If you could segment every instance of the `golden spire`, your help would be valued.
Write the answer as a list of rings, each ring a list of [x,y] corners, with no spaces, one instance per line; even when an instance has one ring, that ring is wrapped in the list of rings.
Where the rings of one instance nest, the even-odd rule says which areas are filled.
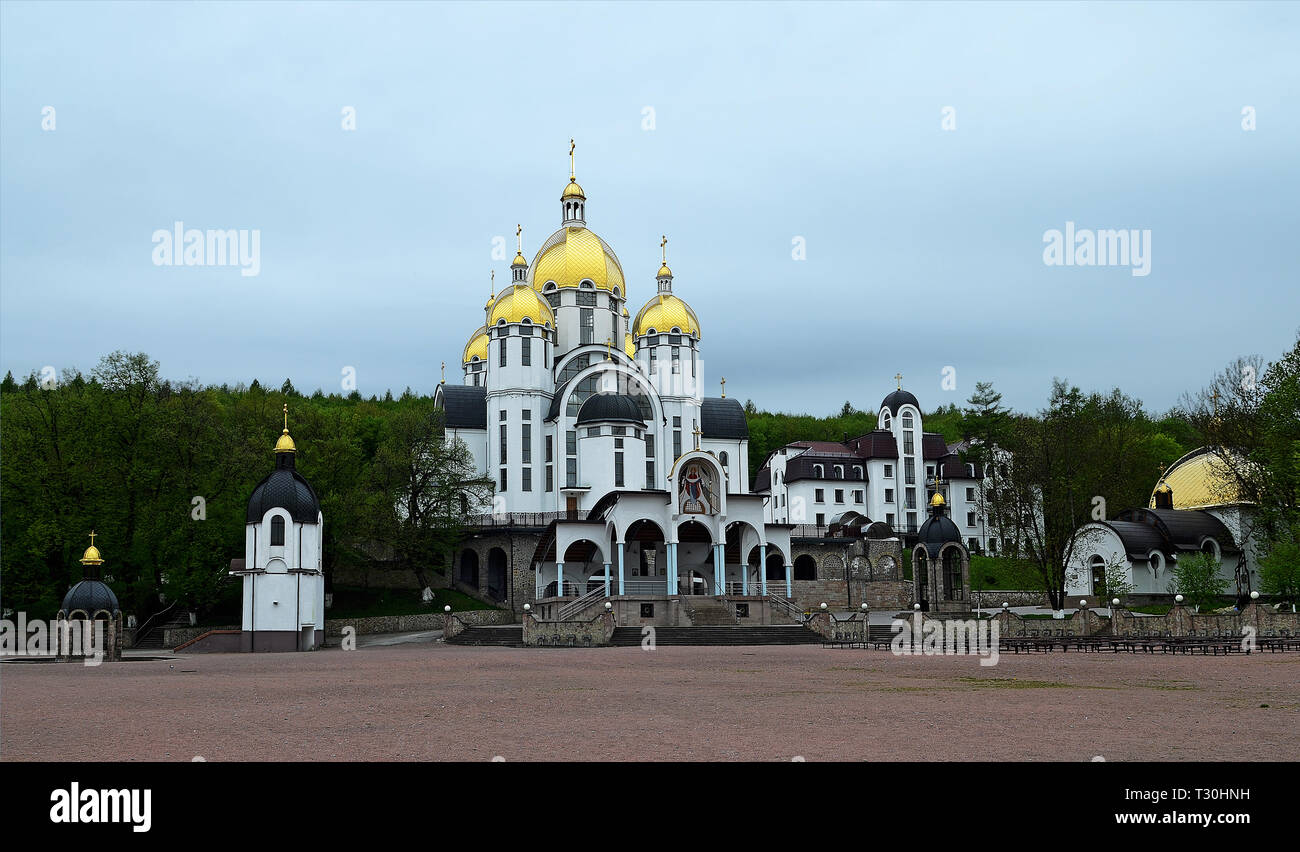
[[[896,374],[894,378],[896,379],[897,383],[897,388],[901,391],[901,380],[903,376],[902,376],[901,372]]]
[[[90,546],[85,550],[80,563],[84,565],[98,565],[103,563],[100,552],[94,545],[93,540],[97,534],[92,530],[89,535],[91,542]]]
[[[721,380],[721,390],[722,388],[721,396],[724,400],[726,398],[725,391],[725,387],[726,381],[725,377],[721,377],[720,382]]]
[[[611,355],[611,340],[608,335],[606,341],[607,352],[605,360],[612,360]]]
[[[695,422],[692,434],[694,434],[695,450],[700,450],[700,437],[702,433],[697,423]]]
[[[441,361],[441,379],[440,384],[445,384],[445,365],[446,367],[445,361]]]
[[[517,240],[517,254],[511,266],[526,266],[527,262],[522,253],[522,240],[521,236],[522,230],[522,226],[517,224],[516,232]]]
[[[574,151],[576,146],[573,138],[571,138],[570,154],[571,168],[571,182],[576,182],[576,173],[574,163]]]
[[[296,447],[287,427],[287,417],[288,407],[286,402],[283,407],[284,417],[284,428],[282,433],[275,446],[275,453],[289,452],[291,453],[296,452]]]

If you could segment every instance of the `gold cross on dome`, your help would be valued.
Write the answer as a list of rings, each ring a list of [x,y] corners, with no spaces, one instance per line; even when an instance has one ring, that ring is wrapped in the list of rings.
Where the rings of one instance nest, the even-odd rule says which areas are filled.
[[[287,433],[287,413],[288,407],[286,402],[283,407],[284,417],[284,428]]]
[[[441,364],[441,382],[439,383],[445,384],[445,360]]]
[[[666,235],[662,235],[661,244],[661,253],[662,265],[666,265],[666,246],[667,240]]]
[[[1217,417],[1217,406],[1220,395],[1219,390],[1216,388],[1213,392],[1212,398],[1213,400],[1213,412]]]
[[[571,181],[576,180],[576,173],[574,167],[574,151],[576,146],[574,141],[571,137],[570,155],[571,165]]]
[[[607,336],[606,342],[607,352],[605,360],[612,360],[611,355],[611,349],[612,343],[611,338]]]
[[[722,391],[721,395],[725,400],[725,387],[726,381],[725,377],[721,377],[720,382],[721,380],[721,385]]]
[[[700,449],[700,436],[703,434],[699,427],[697,422],[693,430],[693,434],[695,437],[695,449],[698,450]]]
[[[89,534],[91,544],[92,548],[94,544],[94,539],[97,534],[93,529]]]
[[[894,378],[896,379],[898,389],[901,390],[901,380],[903,376],[902,376],[901,372],[896,374]]]
[[[517,237],[517,250],[519,254],[522,254],[521,244],[521,235],[522,229],[520,224],[517,224],[517,229],[516,233]]]

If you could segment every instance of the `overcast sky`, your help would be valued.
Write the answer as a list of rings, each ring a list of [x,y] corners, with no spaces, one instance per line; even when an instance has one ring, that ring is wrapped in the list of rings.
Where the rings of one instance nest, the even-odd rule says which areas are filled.
[[[1015,408],[1038,410],[1055,375],[1092,390],[1119,387],[1161,412],[1240,354],[1274,358],[1294,343],[1299,324],[1300,32],[1297,4],[681,4],[35,4],[7,2],[0,10],[0,368],[21,377],[44,366],[89,368],[112,349],[149,352],[169,378],[339,389],[343,368],[353,367],[362,394],[434,389],[442,360],[455,377],[467,335],[482,321],[491,268],[506,282],[518,222],[528,258],[558,225],[572,136],[591,228],[613,246],[624,267],[633,311],[654,294],[660,235],[667,233],[676,291],[698,311],[707,381],[726,375],[728,393],[770,409],[828,414],[847,400],[873,411],[899,371],[926,408],[967,399],[976,380],[992,380]],[[235,267],[155,266],[153,232],[184,227],[258,230],[260,270],[252,277]],[[1044,232],[1075,228],[1150,230],[1150,268],[1045,265]],[[942,390],[943,368],[954,367],[956,390]],[[503,260],[492,257],[495,236],[510,244]],[[345,106],[355,109],[355,130],[343,130]],[[1244,108],[1252,106],[1256,130],[1243,130]]]

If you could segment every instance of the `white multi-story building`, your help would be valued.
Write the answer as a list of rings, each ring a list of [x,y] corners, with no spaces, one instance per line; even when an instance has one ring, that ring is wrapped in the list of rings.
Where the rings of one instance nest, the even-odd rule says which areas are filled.
[[[941,434],[924,432],[922,408],[914,395],[902,389],[897,389],[884,398],[879,407],[876,430],[844,441],[796,441],[772,452],[755,477],[754,491],[770,497],[766,509],[769,522],[826,528],[853,520],[859,527],[865,521],[884,524],[894,533],[913,537],[918,531],[932,495],[942,493],[964,543],[971,552],[998,552],[999,536],[990,524],[985,500],[983,472],[978,465],[963,462],[959,455],[965,445],[948,446]]]

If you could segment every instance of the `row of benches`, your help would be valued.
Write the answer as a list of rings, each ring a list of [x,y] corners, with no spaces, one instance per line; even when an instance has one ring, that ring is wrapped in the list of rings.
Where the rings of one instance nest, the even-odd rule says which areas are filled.
[[[1103,653],[1148,653],[1222,655],[1255,651],[1283,652],[1300,650],[1300,637],[1284,636],[1257,636],[1245,641],[1242,637],[1225,637],[1219,638],[1150,636],[1146,637],[1027,637],[999,638],[998,649],[1000,653],[1068,651]],[[826,639],[821,645],[825,648],[892,648],[892,639],[877,638],[868,640],[854,639]],[[924,646],[920,643],[915,643],[918,651]]]

